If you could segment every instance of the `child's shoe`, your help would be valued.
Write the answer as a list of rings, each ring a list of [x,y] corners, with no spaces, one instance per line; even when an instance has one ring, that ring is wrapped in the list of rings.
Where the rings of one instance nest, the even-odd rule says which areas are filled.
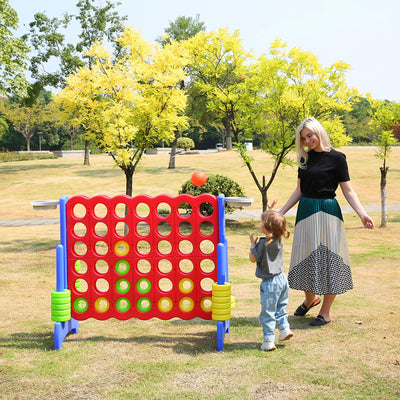
[[[279,341],[283,341],[288,340],[292,337],[293,337],[293,335],[292,331],[291,331],[289,326],[285,328],[281,330],[280,329],[279,337]]]
[[[260,349],[264,351],[271,351],[276,349],[274,342],[268,341],[264,341],[260,348]]]

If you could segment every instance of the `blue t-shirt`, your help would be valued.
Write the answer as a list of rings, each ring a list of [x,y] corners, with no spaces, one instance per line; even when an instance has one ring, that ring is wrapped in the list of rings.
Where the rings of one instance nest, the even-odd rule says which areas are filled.
[[[272,242],[266,246],[267,238],[260,238],[256,244],[254,248],[250,248],[252,252],[256,258],[257,264],[255,275],[259,278],[264,279],[268,279],[283,272],[283,245],[281,241],[274,237]]]

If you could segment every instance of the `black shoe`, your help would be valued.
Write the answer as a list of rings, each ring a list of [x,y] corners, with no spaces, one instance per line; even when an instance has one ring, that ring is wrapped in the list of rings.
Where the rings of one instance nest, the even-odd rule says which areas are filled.
[[[298,307],[294,313],[295,316],[303,316],[312,308],[320,304],[320,298],[318,298],[317,302],[314,302],[311,306],[307,308],[304,303],[304,302]]]
[[[310,324],[312,326],[322,326],[327,324],[332,321],[326,321],[324,317],[322,315],[318,315]]]

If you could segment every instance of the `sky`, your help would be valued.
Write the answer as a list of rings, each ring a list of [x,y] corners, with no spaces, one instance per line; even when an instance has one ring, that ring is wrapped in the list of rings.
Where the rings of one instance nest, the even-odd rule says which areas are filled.
[[[356,88],[363,94],[370,93],[374,99],[400,101],[400,57],[399,44],[400,0],[220,0],[119,0],[121,4],[117,9],[120,15],[128,15],[127,24],[140,29],[142,35],[148,42],[154,42],[177,17],[182,16],[195,18],[198,13],[200,21],[205,23],[207,31],[215,31],[225,26],[232,32],[238,29],[245,50],[252,50],[254,55],[268,54],[270,45],[274,39],[279,38],[292,47],[297,47],[310,52],[317,56],[324,67],[340,60],[350,64],[351,70],[345,74],[348,85]],[[16,34],[20,35],[28,31],[28,24],[32,21],[35,13],[44,11],[49,18],[61,17],[65,11],[75,15],[77,10],[75,6],[78,0],[9,0],[11,7],[17,12],[19,19],[19,28]],[[99,6],[106,3],[102,0],[98,0]]]

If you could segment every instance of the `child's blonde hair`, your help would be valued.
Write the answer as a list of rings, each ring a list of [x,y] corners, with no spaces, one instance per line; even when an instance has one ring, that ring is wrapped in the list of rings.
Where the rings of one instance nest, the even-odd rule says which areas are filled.
[[[261,221],[266,230],[270,232],[267,236],[267,241],[266,245],[269,245],[272,241],[273,237],[276,237],[280,242],[282,239],[282,237],[289,238],[290,232],[286,230],[286,219],[282,213],[281,215],[278,211],[268,210],[263,212],[261,216]]]

